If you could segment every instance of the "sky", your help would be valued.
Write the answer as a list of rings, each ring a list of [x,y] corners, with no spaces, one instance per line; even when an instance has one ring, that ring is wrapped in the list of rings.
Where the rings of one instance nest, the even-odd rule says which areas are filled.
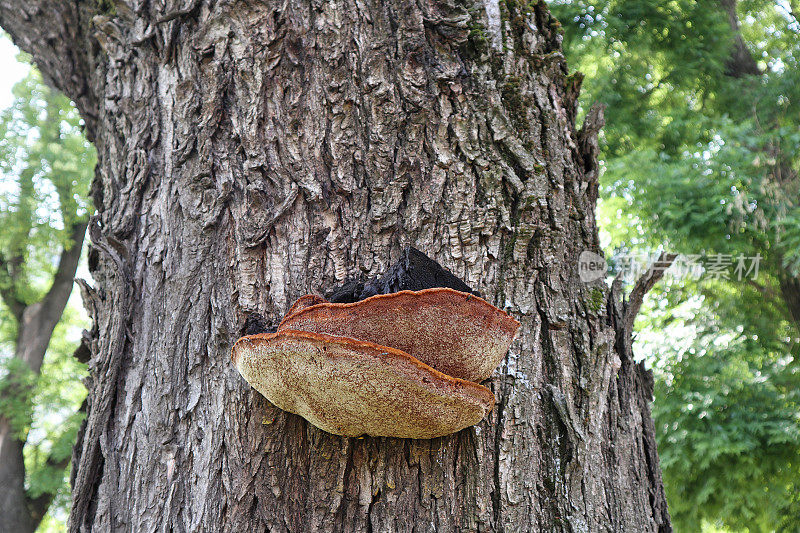
[[[29,66],[18,61],[17,56],[20,52],[7,35],[0,30],[0,73],[4,73],[0,77],[0,111],[9,107],[13,101],[13,95],[12,90],[13,86],[25,76],[29,70]],[[8,191],[8,184],[11,182],[5,181],[5,175],[0,174],[0,193],[4,193]]]
[[[13,99],[12,89],[13,85],[24,77],[27,73],[29,69],[28,65],[18,62],[16,57],[20,50],[14,45],[6,34],[0,34],[0,70],[3,74],[0,78],[0,109],[5,109],[12,103]]]

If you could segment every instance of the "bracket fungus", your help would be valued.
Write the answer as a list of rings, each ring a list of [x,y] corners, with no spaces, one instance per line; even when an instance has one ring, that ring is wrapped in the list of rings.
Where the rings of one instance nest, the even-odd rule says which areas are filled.
[[[262,333],[241,337],[232,348],[232,359],[244,379],[279,408],[300,415],[317,427],[333,434],[354,437],[364,435],[425,439],[451,434],[478,423],[494,406],[494,394],[478,382],[489,377],[505,355],[520,324],[506,313],[473,294],[443,287],[415,291],[407,290],[372,296],[352,303],[331,303],[316,295],[306,295],[297,300],[274,333]]]
[[[439,371],[464,380],[478,382],[489,377],[505,355],[519,325],[517,321],[484,300],[473,295],[446,288],[434,288],[418,291],[407,291],[373,296],[355,303],[318,303],[289,313],[279,325],[278,332],[288,329],[306,331],[363,340],[401,350]]]

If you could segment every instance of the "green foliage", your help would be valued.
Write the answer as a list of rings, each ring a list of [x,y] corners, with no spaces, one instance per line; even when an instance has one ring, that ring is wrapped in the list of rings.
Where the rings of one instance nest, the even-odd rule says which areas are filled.
[[[800,437],[800,391],[797,387],[797,348],[788,354],[779,339],[743,334],[754,329],[752,323],[729,328],[726,319],[708,308],[724,309],[705,298],[663,294],[660,302],[687,297],[683,304],[666,305],[660,309],[650,300],[650,307],[638,325],[637,347],[648,354],[656,380],[653,414],[659,438],[659,453],[672,516],[680,530],[695,531],[704,520],[712,520],[736,529],[745,527],[752,531],[774,531],[785,519],[785,529],[793,530],[799,512],[796,480],[800,479],[800,464],[797,460]],[[666,293],[698,290],[674,282],[662,290]]]
[[[2,362],[0,369],[0,413],[9,420],[15,436],[19,437],[25,435],[29,428],[33,407],[33,393],[37,376],[24,361],[14,358],[9,358]]]
[[[69,303],[51,337],[40,375],[35,374],[27,364],[13,356],[17,339],[17,322],[8,302],[17,302],[24,306],[40,301],[49,287],[62,249],[74,245],[70,235],[73,225],[88,218],[91,210],[88,194],[96,159],[95,150],[83,137],[81,119],[68,99],[44,85],[37,71],[31,68],[30,75],[14,86],[14,103],[0,114],[0,226],[0,257],[4,261],[0,273],[0,290],[4,296],[0,308],[0,412],[10,418],[17,437],[25,442],[24,453],[27,492],[32,499],[49,493],[56,495],[40,530],[63,531],[69,502],[68,471],[63,466],[68,460],[83,413],[79,409],[87,392],[80,380],[87,375],[86,367],[72,356],[78,344],[81,328],[87,326],[85,314],[73,303]]]
[[[68,495],[67,472],[63,467],[52,466],[70,457],[77,431],[85,415],[79,409],[86,395],[82,381],[88,374],[85,364],[79,362],[72,355],[77,347],[81,328],[88,325],[88,319],[74,306],[68,306],[51,339],[41,373],[37,381],[33,400],[34,412],[24,451],[27,476],[27,489],[30,496],[34,498],[45,492],[54,494],[61,491]]]
[[[736,78],[726,75],[733,39],[726,15],[715,0],[662,2],[641,1],[559,2],[553,8],[567,25],[567,51],[590,80],[584,88],[583,102],[605,101],[607,124],[601,140],[606,164],[603,185],[607,194],[624,199],[644,223],[652,246],[667,240],[676,247],[732,253],[771,243],[770,258],[776,265],[797,263],[796,231],[796,212],[800,185],[791,173],[800,164],[800,71],[797,64],[800,53],[800,25],[774,4],[752,2],[740,4],[743,33],[765,75]]]
[[[89,324],[84,313],[71,303],[66,309],[52,336],[40,376],[35,375],[23,361],[7,355],[0,360],[0,412],[11,418],[13,428],[17,436],[25,441],[24,456],[26,471],[26,488],[30,497],[35,498],[44,493],[54,494],[55,498],[39,531],[65,531],[69,500],[68,470],[60,464],[69,459],[79,426],[85,416],[80,407],[86,395],[82,381],[88,374],[86,367],[72,356],[77,346],[81,329]],[[0,351],[8,353],[13,347],[14,339],[0,334]]]
[[[24,304],[30,304],[40,299],[57,265],[57,255],[64,246],[70,246],[70,228],[77,221],[87,218],[91,209],[88,194],[97,155],[82,133],[80,116],[67,98],[44,85],[37,71],[33,68],[30,74],[13,88],[15,99],[11,107],[0,113],[0,171],[4,178],[0,190],[0,253],[13,268],[14,280],[4,275],[0,275],[0,286],[11,287]]]
[[[26,487],[29,497],[35,498],[45,493],[55,494],[55,498],[39,531],[65,531],[69,502],[68,470],[60,465],[69,459],[79,426],[85,416],[80,407],[86,395],[82,381],[88,374],[86,367],[72,356],[77,346],[81,329],[89,325],[85,314],[73,304],[67,307],[51,338],[41,374],[37,377],[23,361],[7,356],[2,360],[2,377],[0,381],[0,410],[4,415],[11,414],[13,427],[25,442],[24,455],[26,471]],[[0,336],[0,348],[13,347],[13,340]],[[23,385],[15,389],[19,394],[7,395],[4,387],[12,386]],[[9,378],[13,375],[19,376],[13,381]]]
[[[666,491],[676,530],[695,531],[709,524],[734,530],[765,531],[796,531],[800,525],[800,408],[798,404],[800,324],[789,313],[781,282],[800,275],[800,64],[800,23],[791,12],[792,3],[739,0],[737,11],[742,41],[761,74],[733,69],[735,35],[721,1],[604,0],[560,0],[550,6],[565,27],[565,46],[570,64],[586,74],[581,103],[583,111],[596,100],[606,104],[606,126],[600,137],[602,176],[598,218],[613,252],[622,254],[663,248],[684,254],[761,256],[757,279],[684,279],[671,281],[653,293],[644,317],[637,322],[637,349],[653,367],[656,380],[654,412]]]
[[[674,380],[659,379],[656,394],[659,399],[654,410],[655,421],[659,424],[662,468],[670,474],[665,479],[672,512],[685,524],[698,524],[707,516],[724,516],[726,523],[748,527],[752,531],[771,531],[782,517],[797,516],[800,510],[792,498],[800,472],[796,461],[800,426],[797,419],[797,399],[795,394],[778,386],[785,371],[774,362],[766,367],[755,365],[740,351],[742,347],[734,343],[705,354],[690,355],[668,367]]]

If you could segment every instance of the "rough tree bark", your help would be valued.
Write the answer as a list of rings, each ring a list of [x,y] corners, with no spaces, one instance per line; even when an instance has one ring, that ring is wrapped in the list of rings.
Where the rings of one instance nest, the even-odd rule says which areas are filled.
[[[670,529],[650,419],[651,379],[625,348],[624,310],[600,281],[585,285],[577,277],[577,257],[583,249],[599,251],[594,212],[596,185],[595,135],[603,120],[600,112],[579,133],[574,125],[580,77],[567,73],[558,26],[543,3],[364,0],[235,2],[204,0],[126,1],[0,0],[0,23],[83,112],[101,161],[93,195],[100,217],[91,227],[94,286],[82,285],[94,319],[89,414],[74,453],[71,530],[378,531],[649,531]],[[438,440],[346,439],[326,434],[271,406],[237,375],[228,352],[249,319],[275,325],[296,296],[329,289],[348,278],[380,274],[409,243],[431,256],[522,322],[521,335],[489,384],[498,398],[495,410],[478,426]]]

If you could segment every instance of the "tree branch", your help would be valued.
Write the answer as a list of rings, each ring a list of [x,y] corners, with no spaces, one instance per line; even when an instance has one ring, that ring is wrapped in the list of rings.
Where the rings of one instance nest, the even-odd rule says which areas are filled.
[[[677,255],[663,252],[647,271],[635,284],[629,296],[623,317],[623,327],[629,336],[632,334],[634,321],[640,310],[645,296],[652,288],[664,275],[666,271],[672,264]]]
[[[617,345],[622,352],[621,356],[632,358],[632,338],[634,322],[642,306],[645,295],[662,277],[678,255],[663,252],[659,257],[650,267],[646,273],[636,281],[627,301],[624,298],[620,299],[623,284],[621,276],[617,276],[612,285],[612,289],[609,295],[613,317],[618,325],[617,332]]]
[[[750,75],[761,75],[762,73],[754,59],[747,48],[741,33],[738,17],[736,10],[737,0],[720,0],[720,3],[727,15],[729,23],[734,39],[734,48],[731,56],[727,62],[727,70],[726,74],[735,78],[739,78]]]
[[[33,371],[38,373],[48,346],[51,335],[61,316],[69,298],[73,286],[74,278],[81,255],[82,246],[88,222],[81,221],[73,225],[69,241],[62,251],[58,267],[50,287],[44,298],[35,304],[30,305],[25,309],[18,333],[16,356],[27,362]]]
[[[780,289],[788,309],[789,313],[795,324],[798,330],[800,330],[800,279],[791,276],[787,274],[781,277],[780,282]]]
[[[19,324],[25,309],[25,304],[18,297],[15,287],[15,277],[13,274],[13,269],[9,263],[5,259],[1,254],[0,257],[0,272],[7,281],[7,284],[0,283],[0,297],[9,308],[12,314]]]
[[[90,87],[91,57],[93,41],[89,29],[90,21],[99,8],[99,2],[83,0],[72,1],[54,0],[0,0],[0,26],[9,33],[17,46],[30,54],[48,84],[60,90],[75,102],[85,121],[89,132],[93,132],[97,114],[97,107]]]
[[[45,492],[35,498],[27,498],[28,509],[33,523],[37,529],[43,518],[50,506],[56,494],[57,493]],[[68,454],[68,456],[58,461],[53,460],[52,457],[48,457],[46,464],[47,467],[59,470],[64,470],[69,464],[71,458]]]
[[[771,288],[763,285],[749,278],[744,278],[745,282],[759,292],[764,296],[771,299],[777,299],[781,297]]]
[[[66,304],[72,289],[73,282],[82,251],[82,247],[88,223],[88,220],[82,220],[73,225],[69,241],[63,249],[59,260],[59,264],[52,283],[47,293],[43,299],[44,306],[63,308]],[[60,318],[62,309],[57,313]]]

